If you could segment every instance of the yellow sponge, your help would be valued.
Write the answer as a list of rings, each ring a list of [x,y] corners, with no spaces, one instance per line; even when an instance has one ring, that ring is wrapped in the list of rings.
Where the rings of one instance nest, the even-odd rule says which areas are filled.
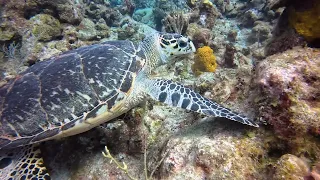
[[[192,66],[192,70],[195,75],[198,76],[204,72],[214,72],[216,69],[217,65],[216,61],[216,57],[214,56],[213,51],[209,46],[205,46],[201,48],[198,48],[195,56],[194,63]]]
[[[289,12],[289,21],[290,23],[300,35],[302,35],[307,41],[311,41],[320,38],[320,2],[316,1],[313,7],[310,9],[303,11],[296,11],[292,6]]]

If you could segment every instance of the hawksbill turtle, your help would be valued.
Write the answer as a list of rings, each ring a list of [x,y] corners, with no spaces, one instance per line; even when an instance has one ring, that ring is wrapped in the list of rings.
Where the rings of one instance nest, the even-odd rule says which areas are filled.
[[[258,125],[246,117],[230,110],[202,96],[189,88],[170,80],[154,78],[149,73],[158,66],[166,63],[172,58],[181,55],[195,52],[195,48],[191,40],[187,37],[177,34],[161,33],[157,32],[148,36],[139,43],[128,41],[109,41],[72,50],[33,65],[10,82],[0,88],[0,179],[51,179],[41,159],[39,148],[33,144],[45,141],[69,136],[81,133],[110,120],[126,112],[147,98],[151,98],[169,105],[182,108],[211,116],[224,117],[245,124],[257,127]]]

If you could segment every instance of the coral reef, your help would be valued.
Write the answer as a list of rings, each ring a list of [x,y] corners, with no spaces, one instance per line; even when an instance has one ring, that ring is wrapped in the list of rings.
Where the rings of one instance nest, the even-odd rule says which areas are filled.
[[[83,16],[81,13],[81,6],[76,2],[66,1],[64,0],[56,2],[50,1],[41,1],[33,0],[29,1],[17,0],[13,0],[0,3],[4,5],[1,8],[1,36],[4,37],[0,41],[0,45],[9,46],[9,44],[15,43],[20,45],[19,52],[21,54],[20,58],[15,61],[7,61],[10,62],[16,62],[16,67],[14,71],[12,68],[6,69],[10,75],[12,71],[19,72],[19,70],[27,61],[27,65],[31,65],[42,56],[38,53],[43,52],[42,47],[45,47],[48,42],[53,40],[55,41],[64,40],[64,23],[69,23],[76,26],[81,20]],[[52,55],[50,52],[45,53],[46,57]],[[61,48],[67,50],[71,48]],[[56,52],[58,50],[52,50]]]
[[[309,133],[316,135],[320,135],[320,122],[318,117],[320,116],[319,92],[320,80],[320,54],[319,50],[307,48],[294,48],[296,49],[286,51],[281,54],[270,56],[258,65],[257,70],[257,77],[256,81],[263,94],[259,96],[264,100],[260,105],[260,116],[273,126],[274,129],[278,136],[285,139],[289,139],[294,136],[304,136]]]
[[[268,2],[267,0],[266,8],[269,9],[278,9],[278,8],[286,6],[286,5],[288,1],[286,0],[269,0]]]
[[[192,70],[196,76],[198,76],[204,72],[213,72],[215,71],[217,66],[216,59],[213,53],[213,50],[208,46],[203,46],[205,47],[198,48],[195,56],[194,63],[192,66]]]
[[[206,97],[252,118],[256,116],[267,126],[256,129],[251,129],[220,118],[206,117],[180,109],[176,109],[151,101],[104,125],[88,132],[59,141],[47,142],[41,145],[46,162],[54,179],[125,179],[126,172],[138,179],[143,179],[148,175],[154,175],[148,179],[318,179],[320,172],[320,122],[318,116],[320,116],[320,75],[320,52],[316,49],[306,48],[307,44],[314,47],[319,41],[319,22],[320,2],[313,0],[252,0],[248,1],[238,0],[195,0],[177,1],[155,0],[81,0],[77,1],[63,0],[56,1],[40,0],[14,0],[8,1],[0,0],[0,87],[22,70],[53,55],[89,44],[110,40],[130,40],[138,42],[156,29],[160,31],[186,34],[191,38],[197,50],[195,57],[189,56],[182,61],[174,60],[171,64],[160,67],[152,72],[154,76],[161,76],[181,82],[195,89]],[[115,161],[121,164],[125,162],[127,168],[125,172],[117,168]],[[106,145],[108,149],[107,158],[103,158],[101,153]]]
[[[30,25],[28,20],[34,16],[38,14],[46,14],[56,19],[60,22],[64,22],[69,23],[75,25],[81,21],[82,17],[81,10],[75,2],[71,1],[62,0],[57,2],[49,1],[43,0],[45,1],[33,0],[28,1],[18,0],[6,1],[2,9],[1,18],[2,19],[1,24],[1,35],[5,37],[1,38],[6,41],[11,40],[16,40],[24,36],[29,29]],[[58,25],[57,23],[54,24]]]

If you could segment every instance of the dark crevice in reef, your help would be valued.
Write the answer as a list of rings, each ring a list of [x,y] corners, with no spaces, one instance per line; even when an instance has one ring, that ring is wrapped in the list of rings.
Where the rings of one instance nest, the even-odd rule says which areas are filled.
[[[28,19],[28,20],[38,14],[49,14],[58,19],[59,19],[59,14],[56,8],[56,7],[53,6],[49,4],[44,4],[42,5],[35,6],[33,7],[27,7],[29,8],[25,9],[24,14],[24,18]]]
[[[308,44],[309,47],[314,48],[320,48],[320,38],[318,38],[314,40],[309,43]]]

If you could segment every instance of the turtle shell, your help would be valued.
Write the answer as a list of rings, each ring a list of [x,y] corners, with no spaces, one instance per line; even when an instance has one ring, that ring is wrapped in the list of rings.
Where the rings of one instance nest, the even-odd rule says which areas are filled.
[[[103,43],[80,48],[66,52],[56,57],[37,63],[31,67],[0,89],[0,148],[11,148],[23,145],[39,142],[57,137],[64,132],[69,132],[65,136],[76,134],[90,129],[98,124],[103,122],[99,116],[103,114],[105,119],[109,119],[115,117],[117,113],[108,113],[116,106],[122,103],[131,92],[135,77],[142,68],[145,63],[145,55],[138,45],[128,41],[108,41]]]

